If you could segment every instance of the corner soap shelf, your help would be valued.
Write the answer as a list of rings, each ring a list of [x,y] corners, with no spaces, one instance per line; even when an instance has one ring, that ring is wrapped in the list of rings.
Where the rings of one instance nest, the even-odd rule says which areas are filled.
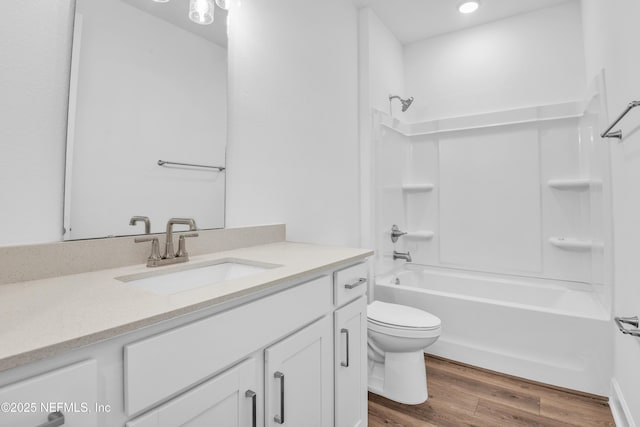
[[[549,187],[561,190],[585,190],[589,188],[593,183],[587,178],[570,178],[568,179],[552,179],[548,181]]]
[[[433,190],[434,188],[434,184],[430,183],[415,183],[411,184],[403,184],[402,186],[402,190],[408,192],[428,192]]]
[[[581,251],[585,251],[590,250],[594,247],[594,241],[575,238],[567,237],[550,237],[549,242],[553,245],[559,248],[567,250]]]
[[[433,239],[435,233],[433,231],[427,230],[421,230],[417,231],[413,231],[407,232],[407,233],[404,237],[408,239],[417,240],[429,240]]]

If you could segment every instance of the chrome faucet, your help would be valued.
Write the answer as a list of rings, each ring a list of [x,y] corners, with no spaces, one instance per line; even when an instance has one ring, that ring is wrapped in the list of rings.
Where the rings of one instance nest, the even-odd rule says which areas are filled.
[[[398,252],[394,250],[393,255],[393,260],[396,260],[401,259],[406,261],[407,262],[412,262],[412,258],[410,253],[408,250],[406,253]]]
[[[174,253],[173,240],[173,226],[178,224],[185,225],[189,225],[189,231],[196,231],[197,227],[194,219],[190,218],[172,218],[167,222],[166,231],[165,253],[163,258],[168,259],[176,258],[176,254]]]
[[[178,252],[174,252],[173,239],[173,226],[179,224],[189,226],[189,231],[194,231],[198,229],[194,220],[189,218],[172,218],[167,222],[166,232],[165,253],[161,257],[159,251],[159,244],[158,237],[147,236],[134,239],[135,243],[148,242],[152,242],[152,251],[147,260],[147,267],[154,267],[184,262],[188,262],[188,254],[186,249],[185,238],[198,237],[198,233],[193,232],[181,234],[179,238]]]
[[[130,220],[129,224],[130,226],[134,226],[139,222],[144,222],[145,228],[145,234],[150,234],[150,221],[149,217],[145,216],[133,216]]]

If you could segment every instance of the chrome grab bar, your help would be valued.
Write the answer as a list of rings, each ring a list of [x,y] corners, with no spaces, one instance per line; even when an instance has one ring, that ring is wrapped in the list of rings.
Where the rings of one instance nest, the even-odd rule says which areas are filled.
[[[175,162],[166,161],[162,160],[158,160],[157,164],[160,166],[170,165],[183,166],[194,167],[201,168],[216,169],[221,172],[226,170],[226,168],[225,167],[217,166],[206,165],[196,164],[185,163]]]
[[[612,128],[616,126],[626,115],[631,110],[636,107],[640,106],[640,101],[631,101],[626,108],[610,126],[603,132],[599,135],[603,138],[613,138],[622,139],[622,131],[620,130],[610,132]]]
[[[634,316],[632,317],[615,317],[614,320],[616,324],[619,329],[623,334],[630,335],[636,337],[640,337],[640,322],[638,316]],[[624,324],[629,325],[634,327],[636,329],[628,329],[624,327]]]

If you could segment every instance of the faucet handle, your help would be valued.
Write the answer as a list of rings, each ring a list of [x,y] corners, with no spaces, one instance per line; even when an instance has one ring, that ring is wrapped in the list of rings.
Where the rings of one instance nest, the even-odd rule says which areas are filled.
[[[394,224],[393,225],[391,229],[391,234],[390,234],[392,242],[395,243],[397,242],[398,238],[402,236],[407,234],[407,232],[404,232],[399,229],[398,225]]]
[[[184,233],[179,236],[179,239],[178,250],[176,254],[176,257],[188,257],[188,254],[186,250],[186,246],[185,239],[188,238],[197,237],[200,235],[197,233]]]
[[[151,249],[151,253],[148,259],[147,265],[152,264],[161,259],[159,247],[159,242],[157,237],[147,237],[138,237],[134,239],[135,244],[136,243],[152,242]]]

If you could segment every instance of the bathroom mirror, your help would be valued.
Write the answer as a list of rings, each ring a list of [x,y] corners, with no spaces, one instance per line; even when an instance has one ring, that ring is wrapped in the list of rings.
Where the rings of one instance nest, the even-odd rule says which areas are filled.
[[[195,218],[199,229],[224,228],[225,196],[225,156],[227,133],[227,58],[226,11],[214,5],[214,23],[203,26],[189,19],[189,0],[156,1],[152,0],[77,0],[72,53],[65,180],[64,239],[69,240],[145,233],[144,224],[128,225],[132,216],[148,216],[151,221],[151,232],[162,232],[170,217]]]

